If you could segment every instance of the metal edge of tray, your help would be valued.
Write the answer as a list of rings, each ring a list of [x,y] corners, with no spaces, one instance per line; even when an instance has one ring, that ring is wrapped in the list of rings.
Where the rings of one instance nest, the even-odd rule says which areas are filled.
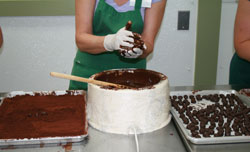
[[[88,124],[87,118],[86,116],[85,123],[85,128],[84,128],[87,132],[86,134],[81,135],[77,136],[53,137],[40,138],[36,138],[26,139],[28,138],[22,139],[0,139],[0,146],[13,146],[26,145],[45,144],[53,144],[71,142],[79,142],[84,140],[88,135]],[[65,93],[70,92],[74,93],[74,95],[78,95],[81,94],[85,96],[85,102],[86,100],[86,91],[82,90],[59,90],[57,91],[38,91],[30,92],[32,91],[27,92],[23,91],[16,91],[0,93],[0,106],[1,106],[3,99],[7,97],[11,97],[17,95],[28,94],[32,94],[30,95],[37,93],[47,94],[56,93],[57,95],[61,95]],[[86,103],[85,105],[85,110],[86,108]]]
[[[214,144],[231,143],[236,143],[245,142],[249,142],[250,140],[249,136],[240,136],[224,137],[218,137],[202,138],[195,138],[190,135],[183,125],[180,119],[176,119],[176,117],[178,117],[174,111],[173,113],[171,108],[171,112],[173,115],[174,119],[179,126],[179,127],[183,133],[185,137],[186,138],[191,142],[194,144]]]
[[[243,102],[248,106],[250,107],[250,97],[239,93],[237,91],[236,94],[242,101]]]
[[[79,142],[84,140],[88,135],[87,133],[86,135],[76,136],[57,137],[53,137],[39,138],[23,139],[7,139],[0,140],[0,146],[6,146],[13,145],[11,146],[20,145],[26,145],[43,144],[54,144],[58,143],[75,142]]]
[[[49,95],[53,94],[58,95],[63,95],[70,92],[70,93],[74,93],[71,95],[77,95],[82,94],[86,95],[86,91],[82,90],[54,90],[52,91],[15,91],[0,93],[0,96],[7,97],[12,97],[18,95],[24,95],[26,94],[35,95],[36,93],[44,95]]]
[[[248,98],[250,99],[250,88],[243,88],[245,89],[241,89],[237,92],[242,95],[243,95]]]
[[[176,127],[179,134],[182,138],[181,138],[184,144],[187,151],[190,152],[201,152],[199,151],[206,152],[212,152],[210,151],[217,152],[224,152],[222,151],[228,152],[226,151],[235,152],[248,152],[250,148],[250,144],[248,143],[233,143],[215,144],[194,144],[192,143],[188,140],[187,139],[180,128],[180,127],[174,119],[174,124]]]
[[[223,137],[219,137],[201,138],[196,138],[192,137],[188,131],[184,126],[181,120],[178,115],[177,111],[172,107],[171,108],[171,112],[173,115],[173,117],[176,122],[179,126],[178,130],[180,128],[186,139],[187,139],[194,144],[215,144],[230,143],[234,143],[249,142],[250,140],[249,136],[241,136]],[[225,93],[232,93],[238,95],[241,100],[246,98],[240,96],[237,91],[233,90],[203,90],[199,91],[195,91],[197,92],[191,91],[174,91],[170,92],[170,95],[175,95],[179,94],[180,95],[185,95],[182,93],[189,94],[187,95],[191,94],[195,95],[196,94],[202,94]],[[250,99],[248,104],[246,102],[248,101],[243,100],[243,102],[248,105],[249,105],[250,103]]]
[[[189,152],[192,152],[192,148],[190,144],[189,145],[190,141],[188,141],[182,130],[177,122],[175,118],[172,120],[174,121],[174,125],[176,126],[177,131],[180,135],[183,142],[186,148]]]
[[[2,92],[0,92],[0,107],[2,103],[4,98],[10,93]]]

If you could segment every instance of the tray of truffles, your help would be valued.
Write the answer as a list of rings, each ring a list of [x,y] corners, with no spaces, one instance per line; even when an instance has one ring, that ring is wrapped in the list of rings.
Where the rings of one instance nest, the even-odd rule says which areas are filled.
[[[0,146],[35,144],[59,143],[72,142],[78,142],[83,140],[88,134],[87,130],[88,126],[86,116],[85,91],[76,90],[72,91],[50,91],[30,92],[16,91],[5,93],[0,93]]]
[[[250,142],[250,99],[244,97],[238,92],[234,90],[204,90],[200,91],[174,91],[170,92],[170,98],[172,106],[171,111],[173,117],[178,129],[179,129],[187,140],[194,144],[206,144],[229,143]]]

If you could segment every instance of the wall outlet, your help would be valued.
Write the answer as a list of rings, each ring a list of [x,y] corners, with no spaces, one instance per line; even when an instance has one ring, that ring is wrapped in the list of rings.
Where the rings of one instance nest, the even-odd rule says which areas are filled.
[[[190,11],[178,11],[178,25],[177,29],[180,30],[189,30],[189,25],[190,15]]]

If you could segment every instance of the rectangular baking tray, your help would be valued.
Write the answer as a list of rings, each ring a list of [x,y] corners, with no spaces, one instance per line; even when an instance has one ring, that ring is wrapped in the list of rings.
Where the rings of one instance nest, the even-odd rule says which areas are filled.
[[[250,146],[250,144],[248,142],[236,143],[232,143],[214,144],[194,144],[190,142],[190,141],[186,139],[183,133],[178,125],[176,125],[178,131],[180,134],[187,150],[189,152],[230,152],[249,152]],[[174,119],[173,119],[174,121],[176,120]],[[174,123],[176,124],[176,122]]]
[[[171,107],[171,112],[173,116],[175,122],[177,126],[177,129],[183,133],[184,137],[192,143],[195,144],[216,144],[229,143],[233,143],[250,142],[250,136],[233,136],[215,137],[209,137],[205,138],[205,137],[198,138],[192,137],[190,132],[187,128],[186,130],[186,126],[179,117],[179,115],[178,111],[175,110],[174,107]],[[250,107],[250,98],[247,98],[243,95],[234,90],[203,90],[199,91],[172,91],[170,92],[170,96],[177,95],[175,96],[192,95],[196,95],[200,94],[200,95],[219,94],[225,94],[223,95],[230,94],[234,94],[238,96],[247,107]]]
[[[79,142],[85,139],[88,135],[88,134],[89,133],[78,136],[72,136],[54,137],[48,137],[38,138],[20,139],[0,139],[0,146],[10,146],[23,145],[42,144],[54,144],[58,143],[75,142]],[[86,100],[86,92],[82,90],[65,90],[61,91],[41,91],[33,92],[15,91],[3,93],[4,92],[0,93],[0,107],[2,103],[4,98],[9,97],[13,97],[17,95],[26,95],[24,94],[34,95],[37,93],[45,95],[53,94],[58,95],[63,95],[69,92],[73,95],[84,95],[85,97],[85,102]],[[86,128],[85,129],[89,128],[88,127],[87,119],[84,120],[86,120],[85,124]]]

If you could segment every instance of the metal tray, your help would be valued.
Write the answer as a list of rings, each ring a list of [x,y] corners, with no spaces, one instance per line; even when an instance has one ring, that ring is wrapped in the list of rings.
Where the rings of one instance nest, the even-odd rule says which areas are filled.
[[[89,133],[78,136],[71,136],[53,137],[45,137],[39,138],[21,139],[0,139],[0,146],[14,146],[23,145],[42,144],[50,144],[74,142],[79,142],[85,139],[88,135],[88,134]],[[81,90],[72,90],[70,91],[66,90],[64,91],[46,91],[32,92],[16,91],[4,93],[0,93],[0,106],[1,106],[3,99],[7,97],[13,97],[17,95],[23,95],[27,94],[32,95],[39,93],[40,94],[47,95],[52,94],[59,95],[63,95],[69,92],[73,95],[84,95],[86,99],[86,95],[85,91]],[[86,120],[85,125],[86,129],[85,127],[86,131],[88,127],[87,119],[84,120]]]
[[[243,100],[247,100],[250,101],[250,89],[245,89],[247,88],[239,90],[239,92],[238,92],[241,96]]]
[[[186,130],[186,126],[179,117],[179,113],[172,106],[171,111],[172,115],[173,114],[174,121],[176,122],[177,128],[178,130],[182,132],[185,138],[189,141],[194,144],[212,144],[231,143],[250,142],[250,136],[233,136],[213,137],[209,137],[205,138],[205,137],[198,138],[192,137],[190,132],[187,128]],[[233,90],[209,90],[204,90],[202,91],[174,91],[170,92],[170,96],[176,95],[177,96],[192,95],[196,95],[200,94],[200,95],[219,94],[225,94],[223,95],[230,94],[234,94],[238,96],[246,106],[250,107],[250,99],[244,97],[244,95],[239,94],[237,91]]]
[[[188,152],[230,152],[249,152],[250,146],[250,144],[247,142],[237,143],[231,144],[233,143],[214,144],[194,144],[190,142],[190,141],[186,139],[184,134],[183,133],[181,129],[176,122],[175,119],[173,119],[176,125],[176,127],[179,133],[182,138],[182,140]]]

